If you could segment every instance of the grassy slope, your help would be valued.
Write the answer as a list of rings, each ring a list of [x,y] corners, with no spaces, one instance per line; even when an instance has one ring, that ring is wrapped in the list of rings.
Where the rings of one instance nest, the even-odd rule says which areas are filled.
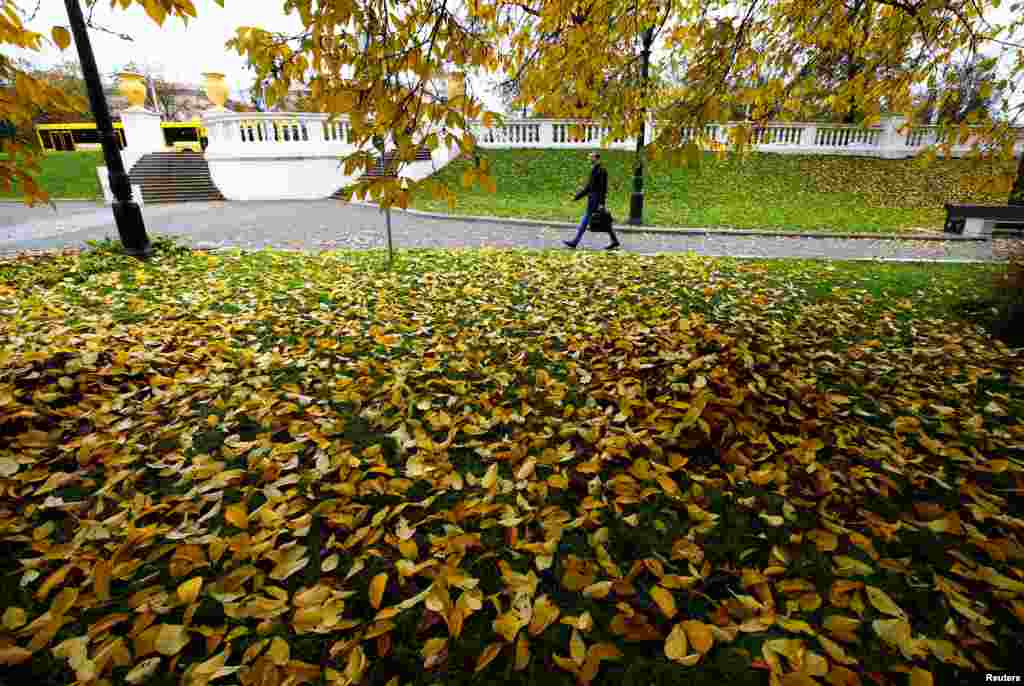
[[[1004,196],[972,187],[971,162],[959,160],[940,161],[925,170],[914,160],[886,160],[815,156],[753,155],[746,159],[730,158],[720,161],[709,154],[698,168],[676,167],[665,161],[652,161],[647,168],[645,223],[666,226],[878,231],[903,230],[924,227],[940,230],[944,219],[943,202],[969,199],[980,202],[1004,202]],[[460,178],[470,161],[458,161],[442,171],[438,177],[458,191],[457,214],[512,216],[576,222],[584,205],[571,199],[588,172],[587,151],[541,150],[495,150],[482,152],[496,174],[498,193],[493,196],[478,188],[462,189]],[[627,218],[632,182],[632,152],[610,151],[603,153],[610,178],[609,208],[620,222]],[[415,208],[447,212],[447,204],[425,196],[416,200]]]
[[[95,198],[100,196],[101,192],[95,170],[99,166],[104,164],[102,153],[98,151],[83,151],[79,152],[69,152],[51,153],[42,158],[40,168],[42,186],[49,192],[52,198]],[[22,193],[16,188],[11,191],[0,190],[0,197],[20,198]]]

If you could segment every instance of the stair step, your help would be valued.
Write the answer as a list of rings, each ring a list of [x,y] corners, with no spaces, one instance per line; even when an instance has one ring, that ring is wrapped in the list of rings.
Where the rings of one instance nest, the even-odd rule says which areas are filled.
[[[133,182],[138,183],[139,181],[157,183],[164,185],[184,184],[189,185],[213,185],[210,179],[180,178],[173,177],[161,178],[146,178],[132,177]]]
[[[218,200],[224,200],[223,196],[216,194],[197,194],[193,195],[159,195],[146,197],[142,198],[147,202],[174,201]]]
[[[143,202],[154,204],[162,203],[224,201],[223,196],[212,181],[208,164],[204,156],[193,153],[165,153],[147,154],[135,164],[130,173],[131,183],[141,186]]]

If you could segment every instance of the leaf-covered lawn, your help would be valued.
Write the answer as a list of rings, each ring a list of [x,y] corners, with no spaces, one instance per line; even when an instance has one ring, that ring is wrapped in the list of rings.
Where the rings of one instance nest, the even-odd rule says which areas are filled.
[[[993,267],[754,262],[697,258],[485,251],[405,253],[394,272],[383,271],[381,254],[201,254],[166,246],[146,265],[105,252],[0,262],[0,659],[11,684],[521,684],[955,684],[969,671],[1018,665],[1024,618],[1020,496],[1024,439],[1021,356],[947,313],[991,278]]]
[[[1005,194],[994,193],[982,183],[977,161],[939,160],[925,168],[918,160],[887,160],[855,157],[754,154],[743,160],[735,156],[720,160],[708,153],[699,167],[674,166],[666,160],[654,160],[646,166],[644,220],[648,225],[876,232],[929,229],[941,230],[945,217],[943,206],[946,202],[1006,203]],[[523,217],[578,222],[584,205],[571,199],[584,184],[590,167],[584,150],[484,150],[479,154],[489,162],[497,180],[497,193],[492,195],[478,186],[462,189],[461,174],[473,161],[458,161],[440,172],[439,177],[459,192],[454,213]],[[609,208],[620,223],[628,219],[632,181],[633,153],[608,150],[602,154],[609,176]],[[447,203],[424,196],[415,199],[415,208],[448,212]]]
[[[101,191],[96,173],[96,168],[105,164],[101,151],[78,151],[76,152],[58,152],[45,155],[40,160],[39,180],[41,187],[49,193],[52,198],[94,199],[101,196]],[[19,198],[23,195],[16,186],[13,190],[0,189],[0,197]]]

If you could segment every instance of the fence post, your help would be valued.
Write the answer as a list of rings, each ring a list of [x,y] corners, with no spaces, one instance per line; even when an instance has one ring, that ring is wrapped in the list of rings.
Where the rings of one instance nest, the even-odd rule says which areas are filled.
[[[799,144],[800,147],[813,150],[816,146],[817,132],[817,122],[813,122],[805,125],[802,129]]]
[[[884,120],[882,136],[880,136],[879,153],[882,158],[895,159],[910,156],[910,151],[906,143],[907,132],[901,133],[900,129],[907,123],[906,117],[897,115],[888,117]]]

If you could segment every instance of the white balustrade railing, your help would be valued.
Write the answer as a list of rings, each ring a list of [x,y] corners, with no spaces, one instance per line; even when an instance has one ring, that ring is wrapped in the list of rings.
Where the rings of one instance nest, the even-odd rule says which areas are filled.
[[[903,119],[893,118],[873,127],[808,122],[774,123],[758,126],[736,122],[706,125],[703,130],[702,142],[728,146],[730,139],[730,130],[738,126],[751,125],[749,143],[757,150],[785,153],[854,155],[898,158],[916,155],[922,148],[937,143],[937,127],[919,126],[906,127]],[[487,127],[477,122],[471,127],[479,145],[484,148],[587,148],[634,149],[635,138],[608,140],[610,128],[599,123],[575,120],[526,119],[506,118],[502,123]],[[696,127],[683,127],[680,131],[681,142],[686,143],[697,139]],[[662,122],[649,123],[645,134],[647,142],[667,124]],[[952,146],[953,156],[961,156],[968,153],[974,140]],[[1024,129],[1020,129],[1017,150],[1024,147]]]
[[[348,122],[342,118],[331,119],[328,115],[317,113],[256,113],[210,112],[203,119],[208,131],[207,158],[216,158],[279,156],[290,156],[336,157],[355,151]]]
[[[204,119],[209,132],[208,158],[285,157],[340,157],[356,152],[347,118],[315,113],[253,113],[209,112]],[[895,158],[913,156],[925,147],[937,142],[937,126],[906,126],[903,119],[892,118],[877,126],[865,127],[824,123],[788,122],[771,123],[749,128],[750,144],[757,150],[786,153],[859,155]],[[588,148],[634,149],[635,138],[610,138],[611,128],[596,121],[507,118],[486,128],[481,122],[473,122],[470,127],[482,148]],[[730,130],[738,126],[751,126],[740,121],[705,125],[701,142],[727,146],[731,142]],[[648,142],[668,123],[653,122],[646,125],[645,138]],[[955,156],[966,154],[974,141],[969,139],[952,147]],[[679,130],[683,143],[697,139],[693,126]],[[1019,146],[1024,144],[1024,129],[1020,129]]]
[[[328,197],[340,189],[351,186],[363,175],[364,170],[358,169],[345,173],[342,159],[358,151],[347,118],[315,113],[242,113],[209,111],[202,118],[209,134],[206,156],[214,182],[227,199],[234,200],[312,199]],[[459,150],[440,149],[432,151],[430,157],[405,164],[398,170],[399,176],[412,182],[429,176],[456,157]],[[530,143],[531,126],[520,127],[512,133],[512,140]],[[386,140],[385,148],[394,147]],[[368,143],[362,149],[373,149]]]
[[[916,126],[906,132],[904,142],[907,147],[915,148],[933,144],[937,142],[938,127],[934,126]]]

